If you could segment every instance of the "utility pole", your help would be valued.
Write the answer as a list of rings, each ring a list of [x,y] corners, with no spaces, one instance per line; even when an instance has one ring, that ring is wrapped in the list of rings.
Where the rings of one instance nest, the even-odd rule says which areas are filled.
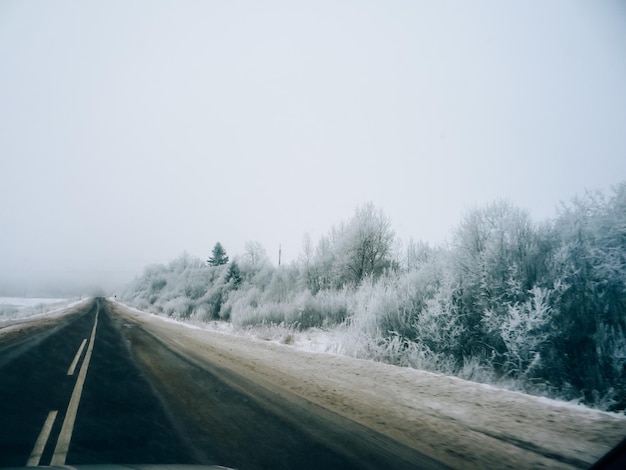
[[[280,243],[279,246],[279,251],[278,262],[278,266],[282,265],[281,264],[282,251],[282,247]]]

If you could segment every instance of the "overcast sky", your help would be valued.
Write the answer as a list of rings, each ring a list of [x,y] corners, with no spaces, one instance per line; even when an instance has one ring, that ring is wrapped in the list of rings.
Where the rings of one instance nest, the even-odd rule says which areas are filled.
[[[445,240],[468,208],[505,197],[540,221],[554,215],[558,204],[587,189],[607,189],[626,178],[626,4],[621,1],[318,1],[303,2],[213,1],[4,1],[0,2],[0,275],[24,278],[32,276],[134,277],[148,264],[169,261],[183,251],[206,258],[218,239],[231,255],[243,252],[246,240],[261,241],[275,262],[280,243],[287,261],[297,259],[305,232],[315,240],[334,224],[351,217],[357,205],[371,201],[385,211],[399,237],[421,239],[436,244]]]

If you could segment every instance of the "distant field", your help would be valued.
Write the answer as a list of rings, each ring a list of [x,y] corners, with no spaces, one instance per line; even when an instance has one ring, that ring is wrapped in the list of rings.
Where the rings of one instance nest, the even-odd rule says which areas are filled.
[[[28,307],[32,307],[36,306],[40,304],[47,304],[61,302],[66,301],[66,299],[52,298],[33,298],[11,297],[0,297],[0,306],[10,306],[20,308]]]
[[[0,320],[8,320],[27,317],[37,314],[41,314],[59,307],[55,304],[67,303],[67,299],[53,298],[32,298],[10,297],[0,297]]]

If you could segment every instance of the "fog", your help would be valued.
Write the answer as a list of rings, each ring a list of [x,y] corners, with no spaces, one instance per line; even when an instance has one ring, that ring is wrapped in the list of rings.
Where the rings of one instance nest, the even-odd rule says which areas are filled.
[[[275,263],[280,245],[285,262],[296,260],[305,233],[315,239],[352,214],[357,205],[371,201],[388,215],[398,236],[443,244],[468,208],[503,198],[528,211],[537,222],[553,216],[560,203],[588,189],[608,189],[626,176],[626,8],[621,1],[592,2],[562,0],[550,2],[248,2],[166,1],[34,2],[2,1],[0,11],[0,295],[68,295],[101,286],[111,291],[136,276],[148,264],[168,261],[184,251],[206,259],[217,240],[233,255],[242,252],[248,239],[261,242]]]

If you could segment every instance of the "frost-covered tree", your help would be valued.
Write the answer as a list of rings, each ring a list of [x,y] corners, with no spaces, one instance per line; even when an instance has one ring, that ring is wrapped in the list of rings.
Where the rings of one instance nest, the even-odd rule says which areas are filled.
[[[369,203],[358,208],[352,219],[348,222],[339,248],[340,258],[338,262],[340,273],[356,284],[360,283],[366,276],[378,276],[391,264],[390,254],[394,235],[390,221],[380,208],[375,208],[373,204]]]
[[[316,246],[315,251],[304,272],[306,273],[306,284],[309,290],[314,294],[320,291],[336,287],[333,283],[335,272],[334,268],[336,256],[335,249],[335,241],[337,229],[333,228],[329,234],[321,237]]]
[[[429,261],[435,253],[435,250],[428,245],[428,243],[421,241],[416,242],[411,238],[405,248],[405,268],[410,271],[418,268],[425,263]]]
[[[377,278],[393,265],[393,253],[394,233],[389,220],[380,209],[375,208],[373,204],[369,203],[357,208],[353,217],[349,221],[332,227],[328,234],[319,238],[314,254],[310,238],[305,237],[300,263],[306,278],[304,282],[312,293],[327,289],[339,289],[358,286],[366,277]]]
[[[176,259],[172,260],[169,264],[169,269],[174,272],[181,273],[190,268],[196,268],[200,266],[202,262],[196,258],[191,256],[185,251],[179,255]]]
[[[621,400],[626,405],[626,375],[624,369],[626,362],[621,345],[625,344],[626,320],[626,217],[626,183],[621,183],[608,200],[602,193],[588,192],[582,197],[577,197],[568,205],[564,205],[555,223],[558,245],[552,261],[552,276],[561,287],[561,294],[557,300],[559,314],[554,318],[553,326],[558,332],[553,359],[560,374],[553,376],[553,382],[570,384],[583,393],[587,401],[593,402],[613,389],[617,400]]]
[[[243,256],[244,263],[253,266],[257,266],[267,261],[267,254],[265,249],[261,243],[257,241],[247,241],[245,245],[245,252]]]
[[[337,285],[357,285],[365,278],[370,276],[377,277],[391,266],[391,251],[394,235],[390,221],[384,214],[382,209],[376,208],[371,202],[362,206],[358,207],[353,217],[343,226],[338,231],[335,265],[335,281]]]
[[[228,263],[229,259],[224,248],[223,247],[220,242],[217,242],[213,248],[211,257],[206,262],[211,266],[219,266],[224,265]]]
[[[298,260],[302,274],[301,283],[304,287],[309,289],[312,293],[316,293],[320,290],[316,283],[317,277],[314,262],[314,250],[312,241],[310,236],[308,233],[303,236],[302,249]]]
[[[499,345],[485,344],[484,332],[481,328],[481,321],[484,314],[489,311],[496,315],[506,315],[509,304],[527,300],[529,291],[535,286],[537,280],[535,262],[537,244],[533,225],[527,212],[519,209],[506,201],[500,201],[481,208],[473,209],[467,214],[454,234],[453,262],[457,287],[456,300],[459,311],[466,321],[465,353],[470,355],[491,354],[491,349]]]

